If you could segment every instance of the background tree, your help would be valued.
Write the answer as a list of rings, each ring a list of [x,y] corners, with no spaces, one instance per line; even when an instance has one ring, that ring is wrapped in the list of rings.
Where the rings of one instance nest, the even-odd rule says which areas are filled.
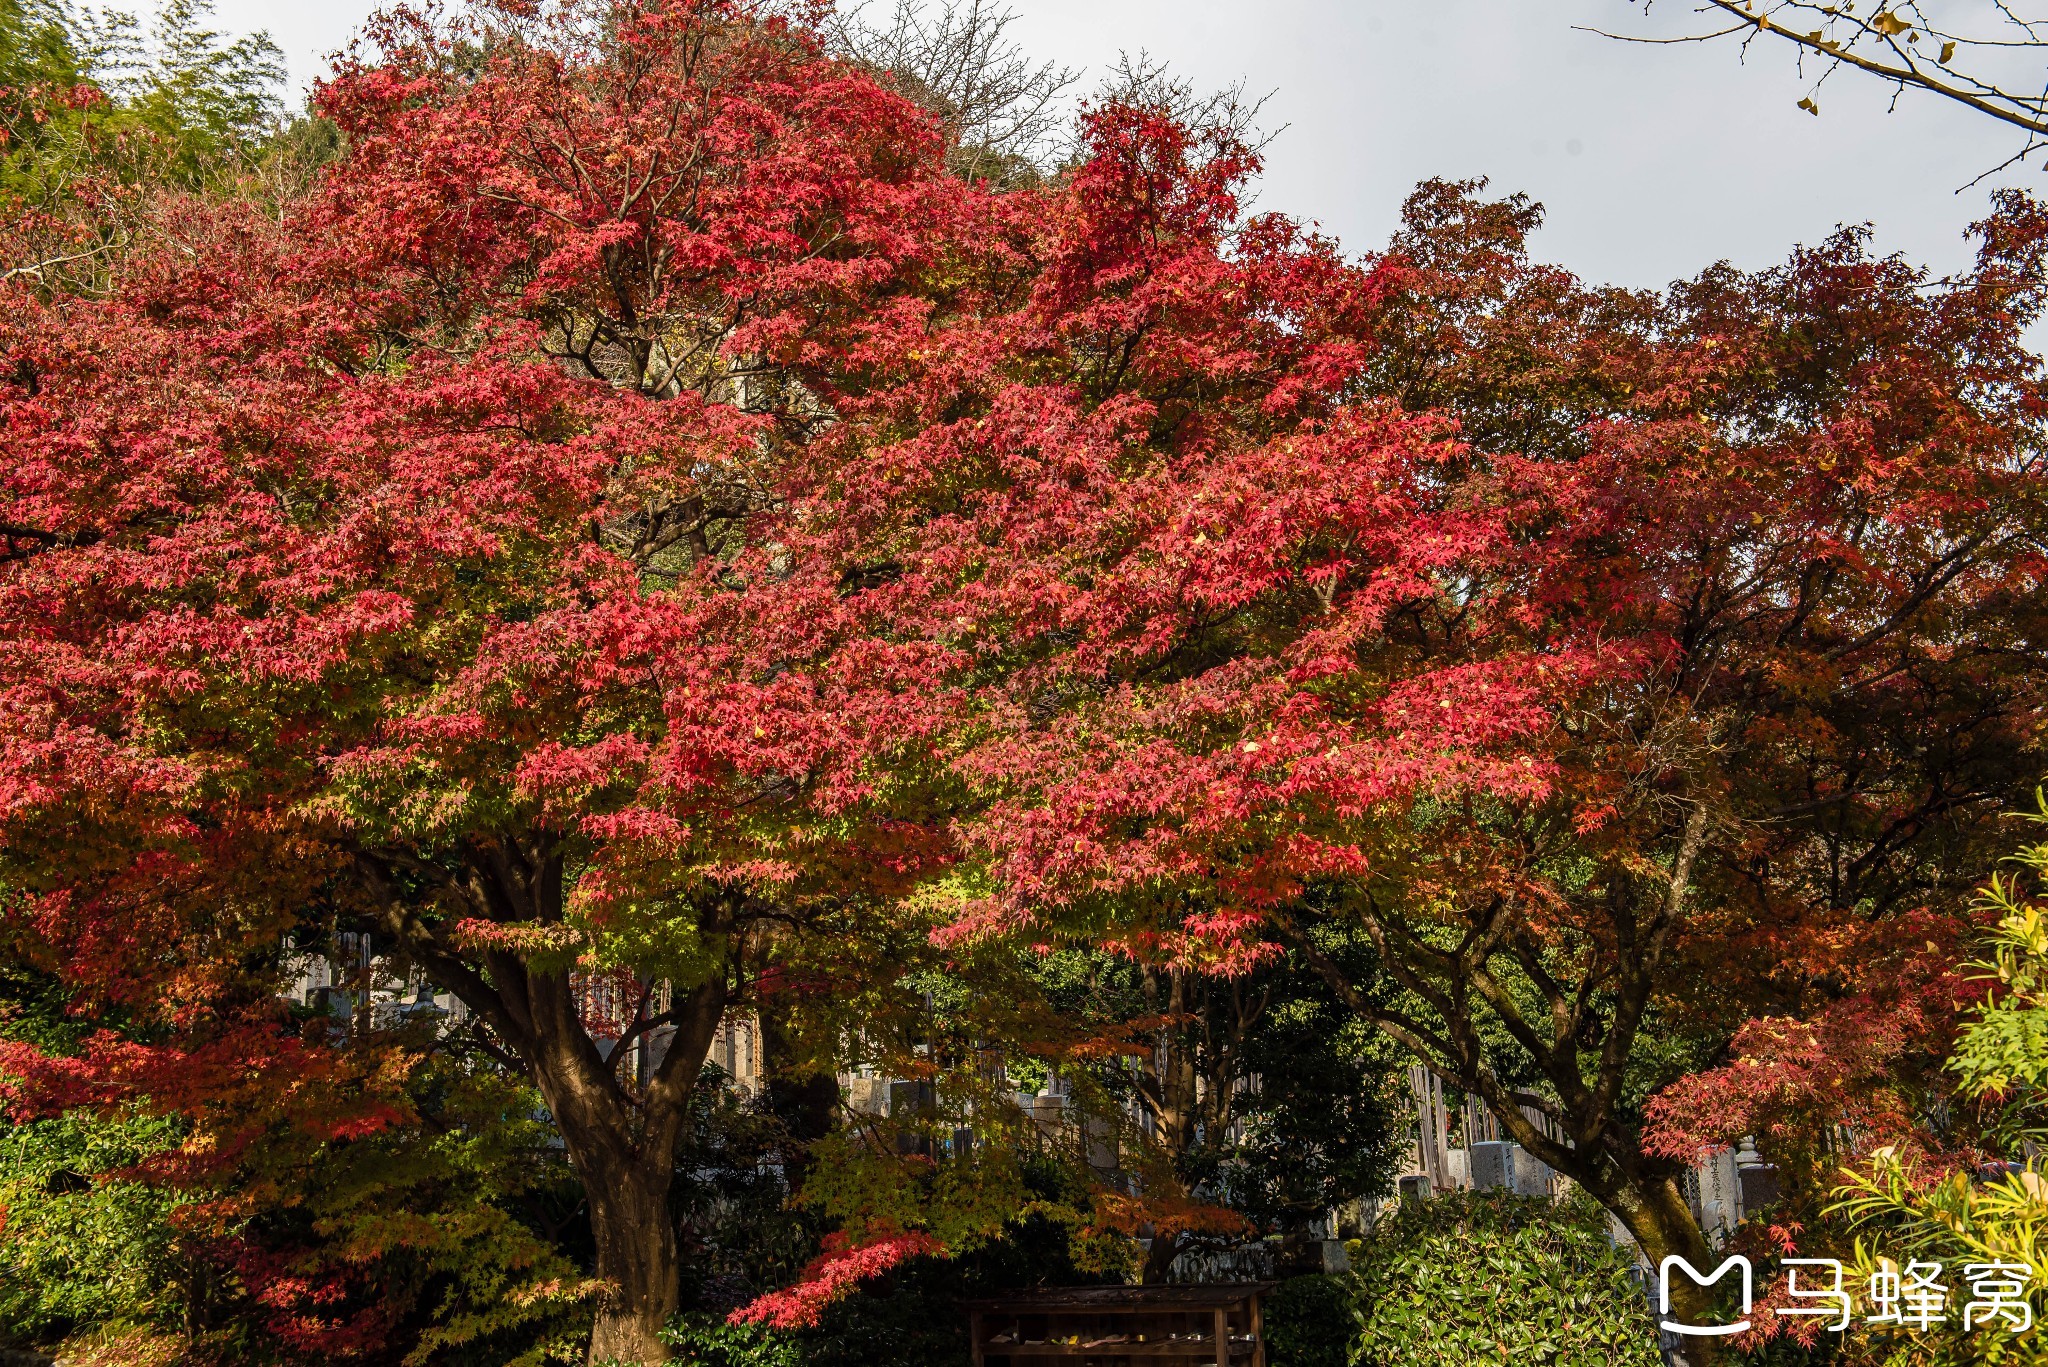
[[[1034,63],[1006,33],[1017,16],[979,0],[942,0],[937,6],[899,0],[884,22],[869,20],[867,4],[834,14],[826,29],[832,45],[876,73],[879,79],[937,114],[950,146],[949,159],[955,170],[968,178],[1009,182],[1037,177],[1053,158],[1071,120],[1061,98],[1077,81],[1079,73],[1050,61]]]
[[[1005,915],[1139,935],[1198,918],[1220,953],[1250,924],[1276,923],[1313,962],[1309,930],[1329,918],[1367,933],[1407,1000],[1351,1004],[1495,1112],[1507,1133],[1610,1206],[1652,1257],[1707,1252],[1666,1157],[1644,1150],[1639,1105],[1654,1088],[1715,1059],[1748,1012],[1826,1013],[1912,1024],[1900,1061],[1943,1038],[1941,973],[1898,972],[1880,997],[1838,996],[1840,954],[1910,966],[1968,925],[1961,903],[1991,856],[1991,815],[2033,780],[2040,663],[2029,647],[2041,529],[2037,363],[2019,339],[2039,300],[2039,218],[2016,198],[1988,225],[1978,273],[1935,289],[1902,263],[1867,259],[1853,234],[1756,278],[1719,268],[1662,301],[1582,294],[1564,277],[1521,265],[1516,211],[1458,207],[1436,186],[1397,252],[1352,297],[1374,302],[1360,333],[1385,343],[1347,377],[1346,397],[1397,376],[1470,425],[1472,437],[1366,469],[1334,463],[1384,451],[1336,416],[1261,469],[1251,442],[1186,473],[1171,502],[1118,510],[1116,538],[1066,540],[1094,622],[1074,621],[1070,690],[1044,726],[1015,729],[991,752],[1005,792],[981,830],[1003,860]],[[1140,377],[1171,327],[1134,308],[1146,325],[1114,336]],[[1434,264],[1462,260],[1497,272],[1480,285]]]
[[[269,171],[273,180],[291,164],[318,158],[322,139],[306,119],[287,137],[277,90],[284,77],[282,54],[262,32],[230,40],[204,26],[211,6],[201,0],[178,0],[158,13],[145,36],[131,16],[94,10],[79,15],[58,4],[26,3],[0,8],[0,206],[0,272],[9,280],[25,277],[47,288],[89,289],[110,261],[135,241],[167,186],[195,187]]]
[[[1284,1260],[1328,1211],[1385,1189],[1407,1136],[1402,1120],[1406,1092],[1394,1045],[1355,1017],[1297,957],[1282,952],[1236,977],[1074,948],[1048,955],[1036,969],[1052,1011],[1090,1043],[1062,1073],[1078,1124],[1094,1128],[1103,1157],[1115,1152],[1119,1171],[1108,1175],[1134,1183],[1153,1228],[1140,1274],[1147,1283],[1165,1281],[1181,1253],[1229,1249],[1281,1235]],[[1333,944],[1330,951],[1370,983],[1369,950]],[[1188,1204],[1179,1219],[1167,1214],[1177,1197]],[[1077,1071],[1092,1085],[1073,1088]]]
[[[2009,203],[2012,219],[1987,226],[1982,274],[1929,305],[1895,263],[1867,262],[1848,238],[1747,285],[1725,269],[1677,291],[1654,319],[1637,298],[1583,293],[1556,275],[1511,265],[1493,288],[1443,287],[1435,261],[1471,261],[1514,242],[1512,205],[1457,210],[1429,191],[1406,238],[1413,285],[1392,297],[1399,332],[1428,341],[1421,355],[1389,357],[1387,372],[1463,414],[1481,450],[1518,444],[1582,478],[1599,469],[1605,439],[1662,442],[1696,422],[1725,424],[1817,493],[1857,448],[1897,479],[1905,452],[1940,464],[1896,484],[1860,472],[1832,515],[1787,497],[1742,519],[1731,543],[1710,528],[1715,514],[1679,514],[1674,487],[1638,466],[1635,485],[1665,512],[1601,525],[1617,546],[1660,522],[1658,563],[1696,566],[1672,583],[1625,573],[1631,605],[1670,604],[1671,625],[1637,640],[1670,673],[1565,710],[1568,749],[1608,770],[1603,798],[1578,797],[1568,860],[1540,879],[1540,938],[1507,927],[1508,980],[1491,980],[1462,954],[1502,952],[1486,936],[1417,942],[1408,965],[1427,965],[1426,1027],[1466,1014],[1460,990],[1498,999],[1513,1045],[1471,1034],[1465,1047],[1500,1071],[1564,1098],[1579,1066],[1602,1080],[1578,1094],[1616,1109],[1585,1129],[1640,1133],[1639,1099],[1659,1084],[1717,1059],[1743,1014],[1812,1020],[1835,1050],[1814,1076],[1886,1078],[1895,1127],[1937,1094],[1923,1085],[1951,1021],[1956,986],[1928,938],[1948,944],[1968,926],[1962,889],[1992,858],[1993,812],[2032,780],[2028,734],[2038,668],[1995,643],[2031,633],[2024,594],[2039,537],[2032,359],[2010,328],[2035,266],[2030,205]],[[1639,869],[1690,870],[1696,909],[1660,946],[1593,871],[1624,848]],[[1690,497],[1787,489],[1717,442],[1685,478]],[[1563,909],[1598,889],[1616,920],[1557,963]],[[1668,804],[1652,776],[1720,773],[1710,812]],[[1875,1096],[1803,1092],[1810,1124],[1793,1151]],[[1715,1143],[1762,1126],[1726,1092],[1702,1095]],[[1659,381],[1634,368],[1663,348],[1714,361],[1712,371]],[[1635,800],[1670,824],[1597,854]],[[1924,500],[1966,512],[1921,543]],[[1565,1156],[1504,1114],[1503,1125],[1574,1176]],[[1550,601],[1612,602],[1578,579]],[[1888,589],[1868,600],[1853,585],[1881,562]],[[1540,840],[1503,861],[1506,867],[1543,868]],[[1826,689],[1795,689],[1803,655]],[[1578,541],[1569,558],[1589,568],[1605,555]],[[1601,632],[1619,642],[1627,613],[1608,612]],[[1783,1068],[1754,1078],[1783,1091],[1797,1080]],[[1426,254],[1411,250],[1418,228],[1446,241]],[[1914,381],[1909,389],[1885,363],[1891,346]],[[1984,438],[1947,446],[1931,436],[1967,430]],[[1627,761],[1598,738],[1629,738]],[[1893,705],[1915,720],[1880,721]],[[1657,1048],[1631,1033],[1654,1028]]]

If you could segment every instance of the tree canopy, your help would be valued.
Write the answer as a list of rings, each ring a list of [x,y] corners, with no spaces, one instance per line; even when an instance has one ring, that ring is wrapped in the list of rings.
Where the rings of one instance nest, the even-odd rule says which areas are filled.
[[[251,1287],[275,1342],[432,1352],[591,1313],[590,1360],[663,1361],[684,1285],[678,1156],[719,1107],[712,1042],[739,1017],[758,1020],[777,1088],[763,1146],[823,1227],[807,1273],[741,1315],[792,1321],[904,1259],[974,1249],[1057,1207],[1080,1246],[1287,1220],[1382,1176],[1387,1123],[1362,1074],[1406,1050],[1617,1216],[1652,1257],[1706,1250],[1676,1181],[1697,1149],[1755,1132],[1814,1188],[1830,1128],[1849,1121],[1943,1152],[1924,1123],[1967,989],[1954,966],[2007,809],[2041,774],[2042,369],[2023,339],[2041,313],[2046,219],[2026,196],[2000,198],[1971,273],[1939,282],[1847,231],[1759,274],[1718,266],[1659,295],[1593,288],[1527,255],[1539,208],[1468,183],[1421,186],[1387,250],[1364,257],[1244,199],[1260,162],[1241,108],[1138,73],[1082,113],[1068,165],[1024,168],[909,56],[863,51],[808,9],[737,0],[486,0],[455,15],[392,10],[315,92],[318,128],[276,133],[293,174],[170,155],[145,177],[72,176],[18,218],[0,335],[0,909],[10,956],[83,1027],[0,1043],[16,1109],[168,1121],[151,1172],[210,1194],[207,1257]],[[156,74],[66,100],[222,144],[258,127],[266,48],[171,40]],[[467,1021],[317,1015],[278,999],[292,956],[372,937],[384,971],[460,1002]],[[1056,1181],[1008,1083],[1034,1067],[1090,1076],[1130,1160],[1098,1164],[1080,1127]],[[811,1084],[865,1061],[932,1088],[908,1134],[881,1135]],[[1300,1127],[1314,1086],[1289,1068],[1358,1085],[1312,1166],[1275,1173],[1257,1116]],[[9,10],[6,60],[83,78],[94,60],[47,11]],[[1079,1010],[1055,970],[1079,959],[1116,995]],[[1313,1058],[1271,1030],[1346,1031],[1348,1053]]]

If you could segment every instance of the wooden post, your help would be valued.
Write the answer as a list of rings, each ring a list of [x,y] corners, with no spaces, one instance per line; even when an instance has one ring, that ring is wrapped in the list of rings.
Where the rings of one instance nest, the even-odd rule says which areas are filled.
[[[970,1317],[971,1350],[973,1367],[985,1367],[984,1348],[984,1315],[979,1311],[972,1311]]]
[[[1255,1292],[1248,1299],[1249,1322],[1254,1344],[1252,1367],[1266,1367],[1266,1356],[1264,1352],[1262,1310],[1261,1297]]]
[[[1229,1346],[1228,1313],[1227,1307],[1218,1307],[1214,1312],[1216,1360],[1217,1367],[1229,1367]]]

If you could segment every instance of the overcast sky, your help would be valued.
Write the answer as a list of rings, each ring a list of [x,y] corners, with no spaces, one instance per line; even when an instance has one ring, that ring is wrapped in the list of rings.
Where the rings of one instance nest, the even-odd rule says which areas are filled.
[[[1989,185],[1958,193],[1958,187],[2017,150],[2018,141],[1981,116],[1909,93],[1887,114],[1888,89],[1843,70],[1821,91],[1819,118],[1795,108],[1805,91],[1791,51],[1760,46],[1744,64],[1732,45],[1630,46],[1574,29],[1581,24],[1672,37],[1692,20],[1686,0],[1662,0],[1650,21],[1624,0],[1013,0],[1017,34],[1032,52],[1100,75],[1122,51],[1145,50],[1204,88],[1244,81],[1253,93],[1273,92],[1261,121],[1286,128],[1270,147],[1258,204],[1317,222],[1356,251],[1383,244],[1412,185],[1429,176],[1490,178],[1496,190],[1528,192],[1550,210],[1536,250],[1594,281],[1657,286],[1724,258],[1746,267],[1765,266],[1844,223],[1871,223],[1880,246],[1945,271],[1968,261],[1963,229],[1985,212]],[[376,4],[366,0],[313,4],[218,0],[217,20],[230,31],[265,28],[287,53],[294,81],[303,88]],[[2039,169],[2007,175],[2005,183],[2042,185]]]

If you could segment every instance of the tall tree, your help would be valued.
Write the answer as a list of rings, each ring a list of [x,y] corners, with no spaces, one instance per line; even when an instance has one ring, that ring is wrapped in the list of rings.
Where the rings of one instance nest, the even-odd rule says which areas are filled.
[[[244,955],[291,926],[366,928],[467,1003],[541,1090],[589,1191],[605,1302],[592,1354],[657,1360],[677,1256],[664,1199],[689,1086],[723,1011],[784,987],[807,1001],[897,973],[901,917],[973,917],[990,879],[958,868],[957,819],[985,801],[1019,723],[1070,743],[1062,717],[1098,688],[1093,623],[1144,636],[1124,583],[1093,589],[1089,568],[1204,487],[1240,501],[1279,488],[1275,517],[1372,519],[1374,481],[1435,459],[1436,421],[1333,410],[1360,361],[1364,277],[1284,220],[1239,221],[1234,189],[1253,161],[1231,128],[1187,129],[1160,108],[1109,106],[1091,118],[1082,170],[1024,194],[994,195],[942,174],[943,132],[923,111],[824,56],[815,35],[741,4],[492,9],[452,30],[400,13],[320,96],[348,139],[348,157],[283,217],[187,204],[106,299],[45,299],[9,321],[6,779],[11,920],[47,963],[170,1028],[166,1065],[269,1040],[268,963]],[[579,1001],[577,973],[605,980],[626,1005],[609,1052]],[[1395,559],[1434,561],[1430,531],[1402,521],[1373,534]],[[645,1079],[621,1069],[636,1036],[673,1027],[665,1062]],[[1217,560],[1216,608],[1237,594],[1235,561]]]
[[[1464,424],[1401,458],[1363,435],[1367,403],[1270,442],[1231,448],[1208,427],[1201,459],[1167,465],[1155,503],[1101,499],[1101,534],[1062,542],[1093,617],[1070,616],[1072,684],[1048,722],[1010,729],[982,760],[1003,794],[976,830],[1001,856],[1006,887],[987,917],[1145,932],[1193,917],[1220,947],[1266,923],[1314,962],[1313,928],[1328,918],[1368,934],[1407,999],[1374,1002],[1335,964],[1320,965],[1333,987],[1454,1085],[1484,1098],[1510,1135],[1609,1205],[1652,1257],[1707,1254],[1669,1154],[1644,1148],[1640,1105],[1653,1088],[1717,1059],[1747,1015],[1919,1011],[1921,1050],[1939,1054],[1941,1011],[1906,992],[1926,975],[1893,975],[1888,993],[1844,992],[1843,967],[1866,955],[1909,966],[1965,927],[1968,889],[1992,858],[1991,817],[2035,780],[2041,701],[2037,579],[2044,536],[2039,364],[2020,337],[2042,297],[2042,216],[2015,197],[1985,226],[1978,271],[1937,287],[1899,261],[1869,259],[1852,233],[1757,277],[1719,268],[1664,298],[1592,294],[1521,256],[1528,206],[1484,206],[1440,185],[1424,189],[1405,239],[1356,297],[1373,301],[1364,329],[1381,343],[1348,388],[1417,397]],[[1121,337],[1131,371],[1181,358],[1169,329],[1150,318]]]
[[[1100,1166],[1114,1153],[1117,1169],[1093,1175],[1131,1186],[1103,1203],[1126,1206],[1153,1228],[1140,1270],[1145,1282],[1164,1282],[1184,1252],[1229,1249],[1277,1235],[1291,1254],[1326,1211],[1386,1189],[1403,1137],[1399,1118],[1406,1092],[1395,1044],[1362,1022],[1297,955],[1279,955],[1234,977],[1212,974],[1164,955],[1152,962],[1071,950],[1046,957],[1036,971],[1053,1008],[1079,1039],[1061,1060],[1071,1096],[1068,1107]],[[1369,984],[1369,949],[1356,942],[1327,949]]]
[[[923,310],[894,304],[956,215],[927,116],[821,52],[817,38],[744,4],[492,6],[449,28],[400,12],[376,28],[379,51],[346,64],[319,95],[350,151],[312,195],[275,218],[235,204],[173,202],[105,299],[18,297],[6,329],[5,801],[10,922],[92,1002],[122,1002],[167,1031],[151,1081],[159,1104],[177,1104],[167,1068],[265,1046],[282,1026],[266,992],[279,933],[362,929],[463,1000],[540,1090],[588,1192],[603,1301],[592,1359],[659,1360],[677,1281],[668,1185],[691,1088],[721,1018],[821,935],[846,945],[920,872],[936,837],[918,822],[919,765],[877,766],[925,739],[915,683],[933,648],[876,632],[829,565],[791,558],[758,524],[791,519],[784,465],[828,416],[829,386],[802,373],[852,366],[869,330],[916,329]],[[657,1030],[673,1042],[644,1076],[625,1065]],[[621,1020],[589,1010],[583,979],[609,988]]]
[[[225,179],[263,160],[281,129],[282,54],[262,32],[230,40],[204,26],[211,6],[203,0],[175,0],[162,9],[144,36],[133,17],[117,12],[75,12],[63,4],[29,0],[0,5],[0,245],[0,279],[26,279],[47,289],[89,289],[110,260],[130,245],[156,203],[156,190],[171,184],[190,186]]]

